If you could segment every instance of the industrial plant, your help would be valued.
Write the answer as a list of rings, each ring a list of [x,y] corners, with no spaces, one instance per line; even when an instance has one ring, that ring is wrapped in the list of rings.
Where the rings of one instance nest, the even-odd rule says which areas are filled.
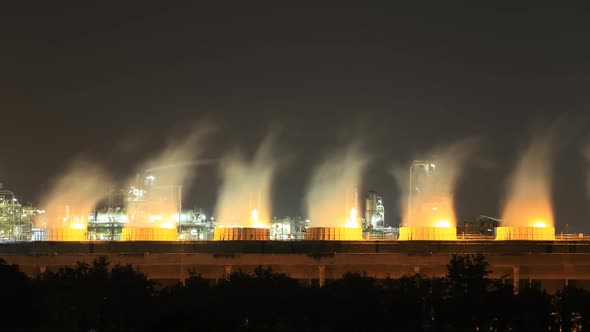
[[[328,279],[336,279],[351,271],[363,271],[382,279],[417,273],[444,276],[448,260],[455,253],[486,253],[496,277],[508,276],[517,291],[523,279],[542,280],[544,287],[555,289],[562,284],[590,282],[590,238],[580,234],[556,235],[552,216],[530,214],[522,224],[507,224],[500,218],[481,216],[460,226],[455,215],[453,193],[458,163],[445,158],[413,161],[406,171],[406,191],[400,203],[402,225],[392,222],[398,215],[388,215],[395,207],[387,207],[382,196],[373,190],[362,193],[358,191],[364,160],[353,148],[342,157],[329,158],[312,177],[307,198],[308,217],[271,217],[270,185],[274,167],[267,164],[269,156],[264,147],[253,162],[234,157],[224,166],[224,182],[214,212],[207,215],[202,208],[186,208],[183,204],[183,183],[162,183],[157,173],[141,172],[124,187],[97,193],[88,190],[78,197],[71,194],[45,200],[55,205],[35,207],[26,203],[12,191],[0,190],[0,256],[17,264],[28,274],[33,276],[98,255],[107,255],[117,262],[137,265],[152,278],[160,280],[183,280],[196,271],[206,279],[216,282],[236,270],[250,270],[259,265],[268,265],[306,283],[323,286]],[[85,187],[95,189],[99,180]],[[65,181],[69,186],[76,181]]]
[[[260,202],[269,198],[268,192],[261,194],[260,190],[229,190],[233,199],[241,202],[232,206],[226,197],[219,200],[227,206],[231,206],[234,211],[223,210],[218,207],[216,212],[223,215],[225,220],[220,221],[214,216],[207,216],[201,208],[187,209],[182,206],[183,196],[183,185],[161,185],[155,175],[149,173],[137,175],[133,184],[123,189],[114,189],[101,195],[102,199],[88,211],[64,201],[62,206],[49,207],[54,211],[61,211],[60,215],[48,215],[45,207],[36,208],[29,204],[24,206],[21,201],[11,190],[0,190],[0,238],[4,241],[232,241],[240,240],[275,241],[309,240],[332,241],[361,241],[365,240],[394,241],[459,241],[477,238],[490,241],[531,240],[556,241],[555,227],[538,218],[529,225],[504,225],[501,219],[486,217],[496,222],[484,232],[472,227],[461,227],[459,232],[453,206],[453,199],[443,165],[436,160],[417,160],[409,166],[408,194],[404,203],[403,225],[387,225],[383,198],[374,191],[368,191],[362,201],[356,188],[348,189],[350,184],[328,183],[330,191],[316,189],[315,201],[323,201],[328,205],[317,204],[313,209],[327,209],[331,211],[347,211],[332,221],[308,219],[302,217],[270,218],[269,202]],[[234,165],[228,172],[230,181],[227,186],[233,185],[242,188],[252,188],[253,183],[240,184],[242,172],[253,172],[242,165],[240,170]],[[266,183],[262,191],[267,191],[272,169],[263,175]],[[320,217],[331,216],[321,211]],[[324,178],[320,181],[335,181]],[[335,192],[335,187],[343,192]],[[242,218],[240,214],[249,214]],[[340,217],[341,222],[335,222]]]

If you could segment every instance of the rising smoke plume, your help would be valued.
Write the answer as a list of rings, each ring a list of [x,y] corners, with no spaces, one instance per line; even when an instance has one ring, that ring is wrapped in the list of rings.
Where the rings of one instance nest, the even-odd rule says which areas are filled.
[[[255,227],[268,226],[271,218],[271,188],[273,176],[279,162],[273,154],[273,136],[271,135],[264,140],[250,160],[246,159],[241,153],[234,151],[223,158],[221,162],[221,169],[223,180],[217,201],[215,212],[217,226],[234,226]]]
[[[554,227],[554,221],[551,196],[551,183],[552,163],[553,155],[555,151],[554,135],[550,130],[544,134],[536,135],[531,142],[528,148],[519,160],[510,181],[508,193],[502,215],[502,222],[503,226],[523,226],[528,227],[545,225],[549,227]]]
[[[454,196],[458,178],[468,159],[472,155],[479,143],[479,139],[474,138],[435,148],[424,155],[431,159],[422,160],[426,166],[433,165],[430,175],[420,175],[424,168],[418,165],[414,170],[412,188],[410,188],[410,166],[405,167],[395,166],[392,172],[396,180],[400,194],[400,208],[402,212],[402,225],[409,227],[456,227],[457,222],[454,207]],[[412,193],[412,204],[408,201]]]
[[[58,228],[86,228],[89,214],[95,207],[98,202],[105,197],[112,182],[110,178],[101,167],[94,163],[82,160],[77,160],[71,164],[63,174],[54,180],[50,190],[41,198],[40,207],[45,210],[45,214],[40,216],[36,221],[37,227]]]
[[[313,172],[308,188],[306,199],[306,208],[313,227],[339,227],[348,226],[361,227],[357,220],[351,220],[350,211],[354,207],[359,214],[358,204],[359,204],[356,190],[361,183],[361,177],[364,169],[368,162],[368,156],[362,153],[358,144],[354,144],[345,149],[334,153],[322,162]]]
[[[204,125],[190,127],[186,130],[182,130],[183,136],[175,136],[170,138],[164,148],[154,157],[141,164],[137,169],[137,175],[127,180],[128,186],[135,188],[142,188],[136,192],[140,195],[147,195],[153,204],[149,206],[138,203],[128,203],[127,212],[129,220],[129,227],[151,227],[156,226],[164,228],[173,228],[178,221],[182,197],[182,193],[189,190],[197,173],[194,166],[210,164],[216,161],[208,159],[200,159],[204,151],[204,139],[213,131],[212,127]],[[147,198],[140,198],[134,193],[131,199],[140,201]],[[146,190],[145,194],[141,189]]]
[[[144,175],[154,175],[158,184],[165,185],[181,185],[186,188],[190,186],[196,173],[190,166],[213,163],[215,161],[208,159],[200,159],[204,151],[204,146],[203,142],[204,138],[212,132],[212,128],[205,126],[196,126],[186,131],[186,134],[180,137],[175,136],[169,139],[164,149],[155,156],[140,165],[138,172],[142,180]],[[133,183],[136,179],[133,179],[129,182]]]

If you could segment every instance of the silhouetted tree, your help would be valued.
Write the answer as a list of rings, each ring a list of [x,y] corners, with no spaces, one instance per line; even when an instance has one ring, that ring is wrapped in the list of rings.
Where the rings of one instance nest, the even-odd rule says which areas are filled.
[[[483,254],[478,254],[476,255],[453,255],[451,260],[447,266],[448,272],[447,277],[449,281],[451,294],[454,296],[479,296],[487,291],[487,287],[491,284],[491,280],[487,278],[492,272],[488,270],[489,264]]]
[[[564,287],[564,288],[555,295],[554,308],[557,312],[562,330],[567,332],[575,330],[580,332],[580,324],[583,332],[590,330],[590,292],[573,286]]]
[[[449,284],[449,297],[446,302],[444,317],[450,326],[461,330],[477,330],[488,321],[489,312],[484,306],[486,299],[488,288],[491,284],[491,280],[487,276],[492,272],[488,270],[489,264],[486,260],[484,255],[478,254],[476,255],[453,255],[447,267],[448,269],[447,280]]]
[[[325,287],[304,287],[287,275],[259,266],[250,273],[236,271],[214,286],[194,272],[184,282],[157,292],[152,281],[131,265],[111,265],[107,257],[99,257],[90,264],[79,262],[74,266],[61,268],[56,272],[48,271],[32,281],[15,267],[0,260],[1,293],[10,304],[2,310],[3,326],[28,330],[95,331],[195,331],[392,331],[545,331],[555,317],[555,327],[567,332],[580,323],[588,330],[590,314],[590,292],[572,287],[563,288],[553,299],[535,283],[515,294],[511,285],[504,280],[489,280],[489,266],[483,255],[454,255],[449,264],[446,278],[432,278],[418,274],[380,281],[364,273],[347,273],[340,279],[327,282]]]
[[[93,261],[92,265],[82,262],[78,262],[75,267],[68,267],[62,268],[57,272],[48,271],[41,275],[37,283],[42,292],[41,302],[46,310],[45,323],[52,327],[83,330],[96,329],[105,331],[110,330],[119,330],[123,328],[140,328],[146,322],[151,305],[151,299],[154,294],[153,284],[147,277],[131,266],[124,266],[116,265],[113,269],[109,270],[110,263],[107,257],[99,257]]]
[[[19,270],[17,265],[8,265],[5,260],[0,258],[0,291],[3,301],[2,309],[0,311],[1,323],[4,327],[19,328],[24,328],[34,326],[34,322],[37,317],[31,316],[40,309],[35,305],[39,304],[34,300],[31,282],[27,276]]]

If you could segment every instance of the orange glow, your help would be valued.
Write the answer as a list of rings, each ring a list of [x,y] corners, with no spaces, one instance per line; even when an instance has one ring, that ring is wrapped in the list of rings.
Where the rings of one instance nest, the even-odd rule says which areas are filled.
[[[356,208],[351,208],[349,215],[349,217],[345,223],[343,227],[348,228],[359,228],[359,225],[357,216],[357,212]]]
[[[537,221],[533,226],[533,227],[542,228],[546,228],[547,226],[545,222],[541,221]]]
[[[123,228],[121,236],[123,241],[173,241],[177,240],[178,234],[175,228],[169,229],[171,228]]]
[[[548,196],[544,197],[537,197],[537,199],[514,199],[507,204],[502,217],[502,226],[525,227],[553,227],[554,223],[552,207]]]
[[[450,241],[457,240],[456,229],[455,227],[400,227],[399,240],[402,241]]]
[[[258,220],[258,212],[255,208],[253,211],[252,209],[251,216],[251,222],[257,222]]]
[[[83,229],[65,228],[51,228],[47,229],[47,241],[87,241],[87,234],[85,226]]]
[[[411,227],[426,227],[449,228],[456,227],[456,217],[453,206],[453,199],[451,195],[443,197],[439,196],[429,196],[422,198],[416,198],[413,202],[410,211],[404,217],[404,225]]]
[[[320,240],[324,241],[328,240],[345,241],[358,241],[362,240],[362,229],[359,227],[349,228],[351,227],[311,227],[307,229],[306,240]]]
[[[440,228],[450,228],[452,227],[450,222],[447,220],[441,220],[437,222],[436,221],[435,227]]]
[[[86,224],[76,223],[72,224],[70,226],[71,229],[85,229],[87,228]]]
[[[518,163],[512,178],[509,189],[506,203],[503,210],[502,218],[502,226],[518,228],[525,227],[534,227],[539,228],[546,227],[550,228],[554,227],[554,219],[551,192],[551,163],[553,148],[551,132],[535,137],[528,149],[522,156]]]
[[[270,239],[270,228],[268,227],[261,228],[243,227],[230,227],[227,226],[223,227],[216,227],[214,230],[214,241],[224,241],[247,240],[263,240],[265,241]]]
[[[531,227],[522,226],[518,227],[496,227],[496,240],[511,240],[544,241],[551,241],[555,240],[555,229],[551,227]]]
[[[172,222],[164,222],[160,224],[160,228],[167,229],[172,229],[176,227],[176,225]]]

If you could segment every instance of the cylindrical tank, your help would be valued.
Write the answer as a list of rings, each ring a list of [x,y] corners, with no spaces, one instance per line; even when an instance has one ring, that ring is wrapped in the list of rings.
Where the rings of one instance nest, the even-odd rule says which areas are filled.
[[[457,240],[457,231],[455,227],[400,227],[399,234],[399,241],[436,241]]]
[[[239,227],[216,227],[214,230],[214,240],[217,241],[257,240],[265,241],[270,239],[270,228]]]
[[[525,240],[532,241],[536,240],[545,241],[551,241],[555,240],[555,228],[549,227],[496,227],[496,240]]]
[[[178,237],[178,233],[176,228],[122,228],[121,239],[123,241],[176,241]]]
[[[359,227],[355,228],[351,227],[311,227],[307,229],[306,236],[306,240],[317,240],[340,241],[358,241],[362,240],[362,229]]]
[[[377,211],[377,197],[376,192],[370,190],[367,194],[365,202],[365,219],[368,223],[372,223],[375,215]]]

